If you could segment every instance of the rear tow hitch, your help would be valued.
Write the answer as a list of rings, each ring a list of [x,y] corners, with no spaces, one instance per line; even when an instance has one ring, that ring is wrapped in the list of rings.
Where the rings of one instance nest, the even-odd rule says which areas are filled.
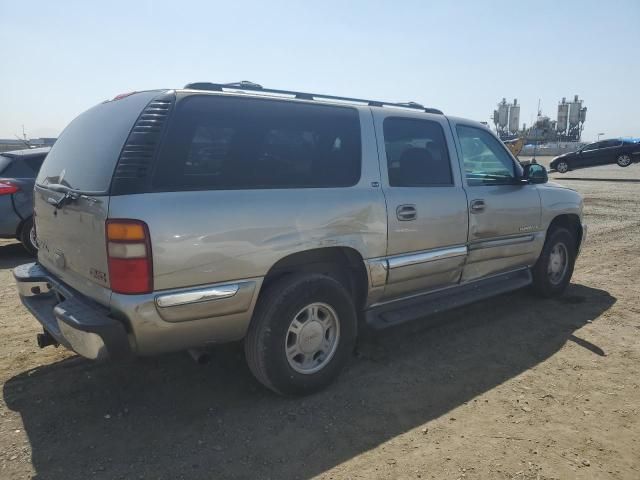
[[[39,348],[44,348],[52,345],[58,348],[59,343],[46,329],[43,333],[39,333],[36,338]]]

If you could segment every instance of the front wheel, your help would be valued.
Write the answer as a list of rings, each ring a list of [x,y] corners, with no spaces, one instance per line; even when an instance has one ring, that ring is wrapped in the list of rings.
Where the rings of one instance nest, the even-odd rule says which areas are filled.
[[[560,227],[556,227],[548,232],[547,237],[540,256],[533,268],[533,286],[537,293],[545,297],[552,297],[557,296],[563,293],[570,281],[573,272],[576,256],[576,239],[567,229]]]
[[[256,378],[267,387],[278,393],[291,395],[308,394],[323,388],[336,378],[346,363],[355,345],[357,323],[355,309],[349,294],[339,282],[327,276],[318,274],[293,274],[269,286],[261,294],[245,340],[245,353],[248,365]]]
[[[630,155],[626,154],[622,154],[624,155],[620,155],[616,160],[616,163],[621,167],[626,167],[630,166],[632,162],[631,159]]]
[[[557,163],[555,168],[557,172],[563,174],[569,171],[570,167],[567,161],[562,160]]]

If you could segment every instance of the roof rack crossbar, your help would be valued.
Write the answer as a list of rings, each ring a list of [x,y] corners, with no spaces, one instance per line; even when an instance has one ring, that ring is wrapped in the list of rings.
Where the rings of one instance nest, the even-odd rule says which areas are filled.
[[[427,113],[442,114],[443,112],[437,109],[427,107],[415,102],[409,102],[401,103],[381,101],[321,94],[275,89],[265,88],[258,84],[247,81],[243,81],[233,83],[221,84],[209,82],[196,82],[185,85],[185,89],[213,91],[238,90],[253,91],[291,96],[298,99],[311,100],[333,100],[343,102],[356,103],[364,105],[380,107],[396,107],[419,110],[423,111]]]

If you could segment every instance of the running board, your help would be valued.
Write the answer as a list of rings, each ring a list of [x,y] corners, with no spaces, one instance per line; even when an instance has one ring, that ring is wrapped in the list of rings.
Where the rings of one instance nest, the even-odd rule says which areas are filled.
[[[532,283],[532,276],[529,269],[523,269],[511,272],[443,289],[435,292],[395,301],[370,308],[365,313],[366,323],[374,329],[381,329],[411,321],[478,301],[525,287]]]

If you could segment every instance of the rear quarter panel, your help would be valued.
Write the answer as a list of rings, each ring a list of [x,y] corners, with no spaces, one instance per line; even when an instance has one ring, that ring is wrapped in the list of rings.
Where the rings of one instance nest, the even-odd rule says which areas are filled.
[[[385,256],[387,234],[386,207],[379,183],[380,177],[372,118],[369,110],[362,108],[360,112],[362,139],[362,171],[360,181],[354,187],[338,188],[276,189],[254,190],[221,190],[165,192],[110,197],[109,218],[135,218],[147,222],[150,231],[153,254],[154,290],[161,290],[264,276],[275,263],[289,254],[317,248],[344,246],[356,249],[364,259]]]

